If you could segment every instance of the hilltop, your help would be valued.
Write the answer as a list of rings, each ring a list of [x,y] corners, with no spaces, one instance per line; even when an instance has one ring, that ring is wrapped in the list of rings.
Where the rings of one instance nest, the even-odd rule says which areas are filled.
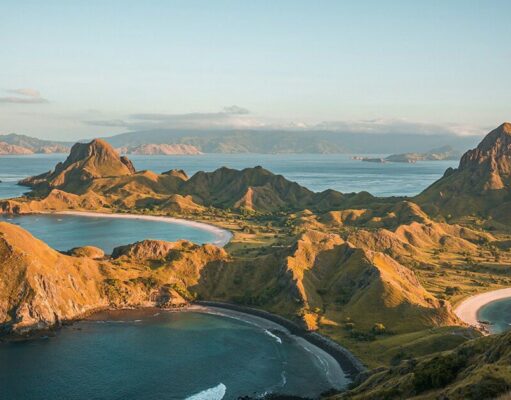
[[[415,198],[415,201],[427,208],[433,213],[458,217],[465,216],[493,217],[503,223],[509,224],[511,220],[511,203],[509,197],[511,189],[511,123],[504,123],[489,133],[476,148],[468,151],[462,156],[458,168],[446,170],[444,176]]]
[[[127,158],[119,156],[117,152],[110,146],[100,139],[96,139],[88,143],[77,143],[72,147],[69,155],[63,163],[58,163],[54,170],[40,175],[24,179],[20,184],[36,188],[51,189],[49,188],[61,189],[70,192],[80,191],[82,187],[94,179],[112,176],[134,175],[135,170],[132,164]]]

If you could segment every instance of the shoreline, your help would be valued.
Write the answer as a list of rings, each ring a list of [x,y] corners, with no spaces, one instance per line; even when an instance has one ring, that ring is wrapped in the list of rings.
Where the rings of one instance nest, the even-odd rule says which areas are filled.
[[[49,327],[45,329],[28,332],[22,335],[0,335],[0,343],[20,342],[57,337],[60,330],[64,328],[69,328],[82,321],[100,321],[113,315],[129,312],[139,313],[136,322],[141,321],[150,314],[187,312],[200,313],[234,319],[253,326],[264,331],[268,336],[275,339],[278,343],[282,343],[282,339],[286,337],[294,341],[307,352],[311,354],[311,362],[315,364],[317,368],[322,368],[327,380],[333,389],[343,391],[348,390],[349,384],[355,381],[358,375],[366,370],[361,363],[347,350],[331,340],[316,333],[306,331],[293,322],[275,314],[260,310],[247,308],[228,303],[204,302],[191,303],[181,307],[169,308],[162,308],[150,306],[119,308],[98,308],[71,319],[61,321],[59,325]],[[335,353],[333,345],[352,357],[355,362],[351,363],[347,362],[345,358],[339,358],[339,353]],[[320,341],[312,339],[320,336]],[[330,346],[325,344],[332,342]],[[216,305],[206,305],[211,303]]]
[[[292,332],[284,326],[272,320],[259,316],[223,307],[213,306],[208,306],[197,304],[193,304],[179,311],[202,313],[234,319],[254,326],[262,330],[269,336],[274,338],[278,343],[282,343],[282,338],[279,336],[289,337],[310,354],[314,360],[320,364],[317,366],[322,368],[330,385],[337,390],[346,390],[349,384],[353,381],[355,377],[343,368],[343,367],[333,355],[324,349],[308,340],[302,336]]]
[[[202,222],[164,216],[136,214],[129,214],[111,213],[87,211],[73,211],[65,210],[63,211],[40,212],[40,214],[70,215],[88,217],[110,218],[129,219],[136,219],[160,222],[173,224],[177,224],[203,230],[212,233],[217,239],[214,241],[208,243],[221,247],[223,247],[229,243],[233,236],[231,232],[226,229]]]
[[[454,311],[458,318],[469,325],[473,326],[486,332],[487,330],[481,323],[478,318],[479,310],[483,307],[493,302],[509,298],[511,298],[511,288],[505,288],[487,292],[481,293],[470,297],[461,302],[455,309]]]
[[[234,304],[212,301],[197,301],[191,304],[215,309],[223,311],[235,312],[243,316],[257,317],[257,318],[271,322],[287,330],[292,335],[305,341],[329,355],[334,359],[346,377],[351,381],[355,381],[358,376],[367,370],[361,362],[348,350],[327,337],[315,332],[308,331],[294,322],[278,315],[262,310],[252,308]]]

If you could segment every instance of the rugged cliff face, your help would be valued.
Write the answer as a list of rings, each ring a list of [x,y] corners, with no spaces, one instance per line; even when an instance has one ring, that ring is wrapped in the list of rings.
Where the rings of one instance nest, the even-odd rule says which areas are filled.
[[[51,248],[16,225],[0,222],[0,330],[9,333],[22,334],[38,330],[59,326],[62,322],[80,317],[94,310],[110,307],[114,308],[123,307],[150,306],[172,307],[181,305],[192,298],[186,287],[196,284],[203,268],[212,264],[220,263],[228,257],[224,250],[211,245],[200,246],[184,241],[173,243],[157,241],[146,241],[116,249],[112,258],[106,258],[100,249],[88,247],[73,249],[66,255]]]
[[[458,216],[478,216],[485,217],[492,216],[507,224],[511,223],[511,200],[510,196],[511,182],[511,123],[505,123],[490,132],[476,148],[465,153],[461,159],[458,169],[448,169],[442,178],[429,187],[414,200],[432,212],[444,215]]]
[[[293,318],[299,315],[303,324],[310,329],[317,329],[320,324],[332,324],[340,327],[346,319],[354,319],[359,329],[370,330],[375,323],[381,323],[396,332],[403,332],[443,325],[455,325],[460,323],[451,311],[449,305],[435,298],[423,288],[412,271],[381,252],[357,247],[334,234],[327,234],[316,231],[310,231],[300,236],[289,250],[280,250],[244,263],[234,261],[228,264],[223,264],[220,269],[205,269],[196,290],[205,298],[231,301],[266,308]]]
[[[119,156],[110,145],[100,139],[96,139],[89,143],[77,143],[73,146],[67,159],[62,163],[57,164],[54,170],[34,177],[28,178],[20,182],[20,184],[38,188],[55,188],[64,190],[70,192],[83,192],[89,182],[97,178],[113,176],[120,176],[133,175],[135,170],[132,164],[127,158]]]

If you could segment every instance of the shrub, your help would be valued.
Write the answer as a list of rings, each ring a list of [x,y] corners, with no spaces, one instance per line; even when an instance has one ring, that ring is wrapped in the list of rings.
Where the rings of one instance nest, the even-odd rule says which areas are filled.
[[[460,369],[465,366],[465,359],[456,355],[450,355],[444,356],[435,357],[432,359],[419,366],[414,373],[413,384],[415,391],[419,393],[429,390],[444,387],[455,379]]]
[[[371,330],[373,334],[380,335],[386,333],[386,327],[381,323],[375,323],[372,328]]]

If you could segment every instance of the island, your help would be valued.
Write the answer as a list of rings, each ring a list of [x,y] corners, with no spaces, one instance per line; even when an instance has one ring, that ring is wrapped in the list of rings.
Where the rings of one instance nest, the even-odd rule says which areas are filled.
[[[146,240],[120,246],[108,256],[93,248],[72,249],[64,254],[53,249],[18,226],[5,222],[0,224],[0,325],[5,338],[25,337],[56,328],[98,310],[137,307],[179,308],[200,302],[211,302],[288,320],[320,342],[330,341],[343,349],[346,358],[337,357],[354,382],[349,392],[324,394],[331,399],[424,398],[489,398],[505,393],[511,386],[511,370],[509,366],[511,333],[488,336],[479,327],[463,320],[453,309],[465,299],[482,293],[511,287],[509,244],[511,240],[511,124],[505,123],[489,133],[476,148],[462,155],[458,169],[448,168],[443,177],[415,197],[375,197],[368,193],[314,192],[260,166],[238,170],[223,167],[211,172],[197,172],[191,177],[177,168],[161,174],[150,171],[136,171],[131,161],[102,139],[74,144],[67,159],[52,170],[20,181],[32,191],[24,197],[0,201],[1,212],[19,215],[46,212],[92,212],[169,217],[205,223],[230,231],[233,237],[224,247],[211,244],[198,245],[188,241],[171,242]]]

